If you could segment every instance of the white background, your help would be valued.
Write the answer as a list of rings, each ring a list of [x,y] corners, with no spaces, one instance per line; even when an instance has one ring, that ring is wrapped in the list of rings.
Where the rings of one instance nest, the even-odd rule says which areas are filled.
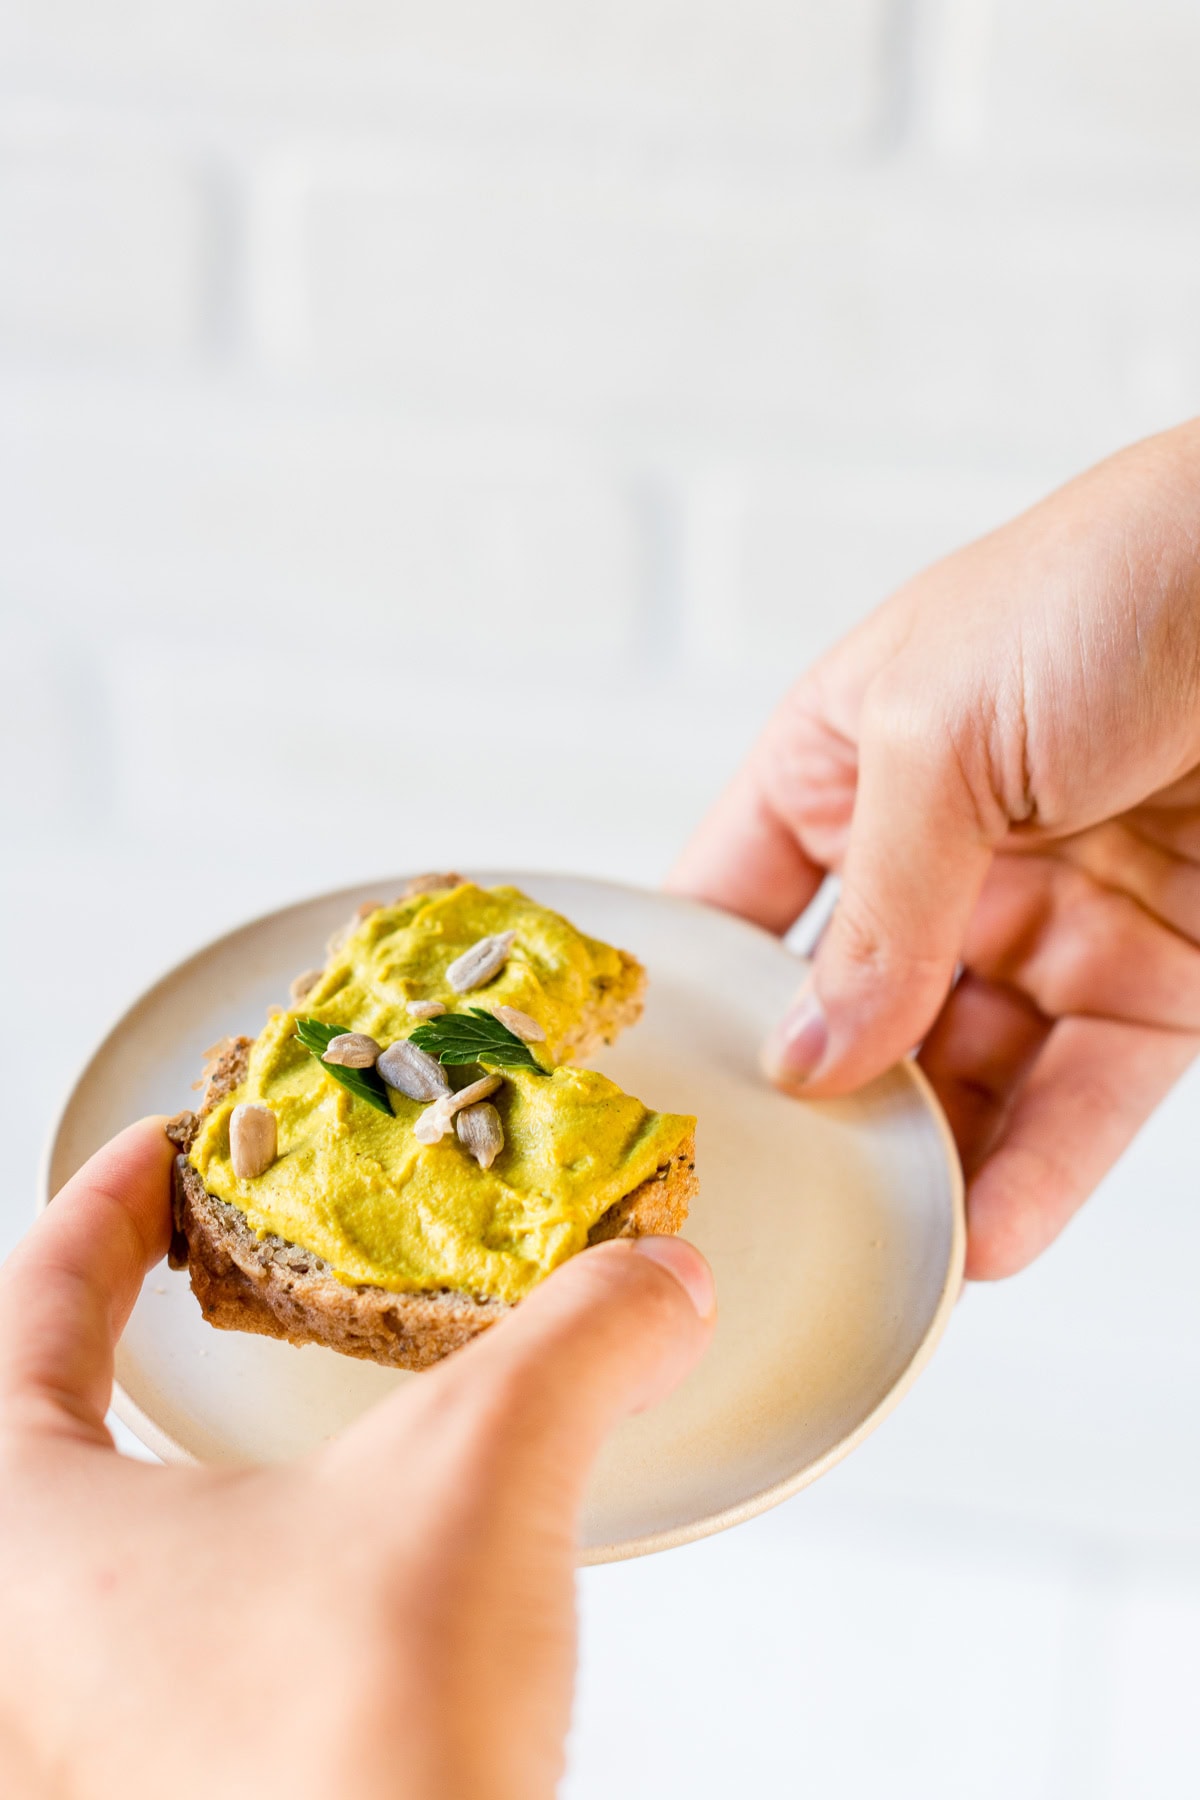
[[[1124,441],[1200,409],[1200,8],[1184,0],[451,0],[0,0],[0,915],[5,951],[1,1251],[30,1212],[38,1150],[67,1077],[115,1012],[163,965],[235,920],[294,895],[400,867],[498,861],[656,880],[794,671],[909,573]],[[969,1294],[931,1371],[877,1438],[813,1492],[723,1539],[582,1578],[583,1678],[568,1800],[762,1792],[896,1800],[1167,1800],[1200,1792],[1200,1613],[1196,1150],[1194,1081],[1185,1083],[1058,1248],[1019,1282]]]

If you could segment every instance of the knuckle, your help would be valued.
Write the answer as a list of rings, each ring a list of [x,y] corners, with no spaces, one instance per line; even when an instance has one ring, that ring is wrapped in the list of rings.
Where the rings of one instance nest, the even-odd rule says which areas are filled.
[[[944,986],[946,979],[945,963],[942,956],[911,948],[898,939],[894,926],[880,914],[867,896],[857,889],[846,888],[839,900],[834,925],[837,948],[842,967],[864,983],[873,986],[904,984],[909,987]]]
[[[1047,1017],[1058,1018],[1094,1012],[1100,997],[1097,981],[1100,972],[1094,946],[1086,942],[1082,935],[1066,940],[1041,959],[1030,971],[1029,986],[1038,1007]]]
[[[891,752],[912,748],[925,753],[936,740],[940,727],[927,702],[921,681],[912,674],[903,660],[897,659],[876,674],[865,692],[860,725],[860,740],[866,752]]]
[[[924,662],[916,667],[911,657],[899,656],[876,675],[864,696],[860,733],[864,759],[886,772],[891,783],[906,779],[918,784],[927,804],[932,800],[945,815],[958,817],[982,842],[995,843],[1003,837],[1013,818],[1025,815],[1008,796],[1011,728],[1007,724],[1007,711],[999,699],[970,683],[957,689],[931,685]]]
[[[1028,966],[1027,984],[1041,1010],[1053,1017],[1103,1014],[1176,1028],[1200,1021],[1200,954],[1152,918],[1131,897],[1098,887],[1084,877],[1066,892]]]
[[[895,951],[881,919],[865,897],[857,889],[845,889],[838,901],[834,927],[840,959],[865,975],[876,976],[894,959]]]

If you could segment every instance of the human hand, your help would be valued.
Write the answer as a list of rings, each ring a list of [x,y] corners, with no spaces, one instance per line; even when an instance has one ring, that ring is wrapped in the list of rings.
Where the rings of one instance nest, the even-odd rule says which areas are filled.
[[[554,1793],[573,1683],[575,1526],[588,1469],[617,1420],[665,1395],[700,1357],[712,1330],[712,1278],[699,1254],[676,1238],[610,1242],[570,1260],[497,1328],[435,1370],[412,1380],[322,1450],[289,1467],[153,1467],[117,1457],[104,1426],[117,1339],[146,1272],[167,1250],[171,1154],[160,1119],[127,1129],[70,1181],[0,1273],[0,1791],[16,1800],[142,1796],[388,1800],[531,1800]]]
[[[902,589],[799,681],[673,871],[670,886],[785,931],[831,869],[842,874],[841,896],[808,980],[766,1052],[767,1069],[782,1086],[814,1097],[842,1093],[874,1076],[923,1038],[920,1059],[945,1105],[969,1177],[968,1275],[987,1278],[1020,1270],[1054,1238],[1200,1048],[1200,426],[1189,425],[1133,448],[1094,469],[1016,521],[938,564]]]

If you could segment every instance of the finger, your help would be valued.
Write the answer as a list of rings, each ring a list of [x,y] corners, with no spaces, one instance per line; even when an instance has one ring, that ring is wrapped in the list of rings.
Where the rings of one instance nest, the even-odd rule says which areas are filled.
[[[708,815],[670,874],[667,887],[742,915],[780,934],[788,930],[812,899],[826,873],[841,869],[858,780],[858,746],[863,698],[880,670],[888,667],[911,632],[912,598],[902,592],[858,626],[794,686],[776,711],[744,767]]]
[[[1153,820],[1148,813],[1144,819],[1135,814],[1130,820],[1113,822],[1060,842],[1055,847],[1055,855],[1086,871],[1098,884],[1131,895],[1145,910],[1188,939],[1200,937],[1200,865],[1190,856],[1177,854],[1155,841]]]
[[[169,1172],[174,1151],[164,1132],[164,1119],[147,1118],[125,1130],[88,1161],[63,1187],[0,1272],[0,1414],[52,1429],[69,1429],[107,1443],[104,1419],[111,1395],[114,1345],[130,1313],[146,1271],[166,1253],[170,1232]]]
[[[1047,1017],[1084,1013],[1188,1031],[1200,1029],[1200,949],[1130,897],[1057,857],[1001,856],[995,860],[968,928],[963,950],[964,960],[990,980],[1021,988]]]
[[[772,802],[763,779],[763,754],[758,752],[717,801],[668,876],[667,889],[730,911],[780,934],[788,930],[814,896],[825,874],[806,854],[790,824]]]
[[[1056,1025],[1012,1107],[1002,1136],[969,1185],[967,1275],[975,1279],[992,1279],[1015,1273],[1032,1262],[1061,1231],[1200,1050],[1200,1035],[1158,1030],[1119,1022],[1067,1018]]]
[[[473,1473],[460,1484],[484,1495],[496,1507],[501,1489],[522,1501],[531,1490],[551,1494],[554,1505],[569,1523],[592,1462],[605,1437],[620,1419],[666,1395],[696,1363],[709,1341],[715,1317],[715,1297],[709,1266],[692,1246],[677,1238],[614,1239],[570,1259],[499,1324],[427,1378],[419,1397],[439,1435],[441,1453],[470,1463]],[[411,1389],[366,1417],[341,1443],[355,1455],[384,1456],[394,1434],[404,1441],[411,1429]]]
[[[930,1027],[951,986],[967,926],[997,842],[1007,826],[998,816],[986,830],[948,723],[936,723],[907,687],[898,684],[883,698],[864,706],[857,792],[838,905],[819,948],[810,978],[763,1053],[768,1073],[783,1087],[826,1095],[847,1091],[881,1072],[913,1046]]]
[[[986,981],[968,971],[956,986],[922,1046],[919,1059],[945,1111],[966,1172],[969,1177],[988,1154],[1002,1128],[1015,1095],[1053,1026],[1019,991]]]

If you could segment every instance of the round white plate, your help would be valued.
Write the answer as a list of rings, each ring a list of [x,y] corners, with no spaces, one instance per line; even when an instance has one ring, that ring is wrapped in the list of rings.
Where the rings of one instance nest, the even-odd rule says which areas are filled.
[[[804,1104],[775,1093],[757,1073],[757,1047],[798,983],[798,960],[770,935],[730,916],[670,897],[580,878],[483,870],[480,883],[510,882],[565,914],[582,929],[631,950],[647,965],[650,981],[645,1018],[597,1063],[652,1108],[696,1113],[700,1193],[686,1230],[714,1267],[721,1317],[706,1359],[669,1400],[624,1424],[606,1449],[589,1491],[581,1536],[585,1561],[624,1558],[687,1541],[743,1520],[785,1498],[832,1466],[874,1427],[914,1379],[942,1333],[960,1286],[964,1247],[963,1186],[951,1137],[920,1072],[902,1064],[853,1099]],[[409,1376],[324,1350],[206,1327],[185,1276],[161,1265],[149,1275],[118,1350],[115,1410],[143,1443],[168,1461],[280,1459],[320,1443]],[[135,1117],[186,1106],[206,1048],[225,1034],[256,1031],[295,973],[319,959],[327,936],[363,899],[399,892],[401,877],[305,901],[239,928],[172,970],[129,1009],[98,1048],[67,1099],[46,1159],[45,1201],[107,1137]]]

